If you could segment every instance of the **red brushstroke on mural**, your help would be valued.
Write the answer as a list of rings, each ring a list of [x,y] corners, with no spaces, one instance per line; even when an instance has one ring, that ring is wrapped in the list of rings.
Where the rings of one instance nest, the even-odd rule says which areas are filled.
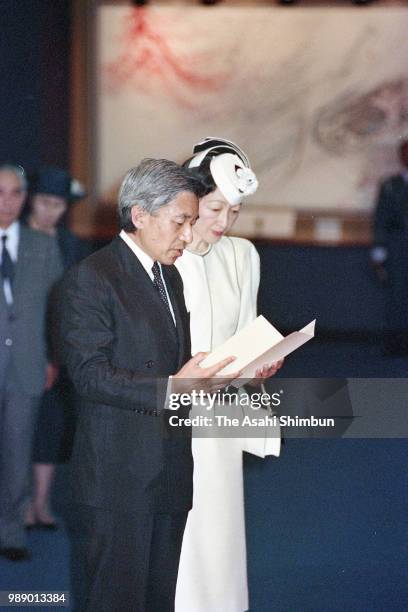
[[[204,58],[197,54],[188,54],[174,51],[170,42],[161,31],[165,22],[157,14],[146,7],[131,9],[124,19],[124,31],[121,37],[123,44],[123,50],[115,60],[106,65],[105,69],[108,79],[108,86],[111,91],[117,91],[127,84],[131,83],[146,92],[151,90],[158,81],[165,88],[171,97],[184,106],[191,107],[195,105],[187,98],[188,94],[220,90],[225,80],[225,75],[203,75],[198,68],[204,63]]]

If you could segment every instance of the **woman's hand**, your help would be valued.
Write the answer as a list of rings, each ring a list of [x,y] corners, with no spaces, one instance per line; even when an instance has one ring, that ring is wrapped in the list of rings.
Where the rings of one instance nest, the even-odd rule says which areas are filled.
[[[255,377],[250,381],[247,384],[251,386],[256,386],[263,383],[266,380],[274,375],[282,366],[284,362],[284,358],[279,361],[271,364],[270,365],[266,364],[262,366],[262,368],[257,369],[255,373]]]

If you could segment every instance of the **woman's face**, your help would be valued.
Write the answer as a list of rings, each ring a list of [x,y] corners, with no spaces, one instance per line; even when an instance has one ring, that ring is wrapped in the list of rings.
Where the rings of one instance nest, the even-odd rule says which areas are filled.
[[[193,233],[196,234],[203,240],[209,244],[213,244],[219,241],[222,236],[231,229],[239,215],[241,204],[231,206],[222,194],[218,188],[217,189],[199,200],[199,216],[193,228]]]
[[[54,229],[67,209],[67,203],[65,199],[59,196],[38,193],[33,196],[31,203],[31,210],[33,219],[37,225],[39,227],[45,231]]]

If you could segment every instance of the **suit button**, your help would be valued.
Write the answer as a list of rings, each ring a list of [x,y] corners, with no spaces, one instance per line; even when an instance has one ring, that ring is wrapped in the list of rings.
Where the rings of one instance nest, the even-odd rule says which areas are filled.
[[[12,346],[13,342],[11,338],[7,338],[5,341],[5,345],[8,346]]]
[[[152,368],[154,365],[154,361],[152,360],[148,360],[150,361],[147,361],[145,365],[146,365],[147,368]]]
[[[16,315],[12,314],[10,314],[8,318],[9,322],[14,322],[16,319],[17,318]]]

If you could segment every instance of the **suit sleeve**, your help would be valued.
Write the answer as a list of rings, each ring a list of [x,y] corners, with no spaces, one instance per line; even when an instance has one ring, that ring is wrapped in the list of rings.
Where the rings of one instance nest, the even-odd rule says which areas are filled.
[[[126,410],[143,410],[155,415],[164,405],[166,394],[167,380],[155,379],[140,372],[114,366],[111,359],[115,338],[114,322],[110,302],[110,293],[103,279],[91,268],[82,265],[71,270],[66,276],[61,293],[62,298],[60,334],[63,348],[63,359],[73,383],[83,399],[99,404],[105,404]]]
[[[257,251],[253,244],[242,240],[242,246],[247,246],[240,257],[240,250],[237,248],[237,273],[241,291],[240,309],[238,329],[242,329],[257,317],[257,298],[260,280],[260,259]]]

